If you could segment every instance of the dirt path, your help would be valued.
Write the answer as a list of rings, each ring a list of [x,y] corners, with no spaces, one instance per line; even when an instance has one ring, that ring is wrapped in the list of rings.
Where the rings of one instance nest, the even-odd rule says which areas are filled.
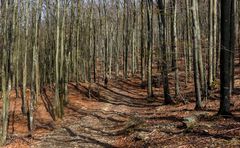
[[[146,102],[143,94],[136,92],[140,92],[137,87],[123,88],[127,86],[121,86],[119,82],[119,87],[114,87],[114,84],[110,84],[107,89],[99,85],[99,90],[100,94],[97,99],[92,98],[88,98],[82,94],[86,94],[84,87],[85,84],[78,85],[78,86],[71,84],[69,89],[71,90],[69,95],[70,101],[66,108],[64,120],[60,122],[62,122],[61,127],[55,130],[46,136],[36,143],[35,147],[49,147],[47,146],[56,147],[118,147],[122,144],[121,139],[126,135],[131,132],[130,130],[134,129],[139,126],[143,124],[143,121],[138,113],[148,113],[153,114],[152,109],[156,108],[159,104],[158,102],[152,103],[148,103]]]
[[[145,97],[147,92],[139,86],[140,82],[126,81],[121,80],[111,82],[107,88],[100,85],[98,89],[99,96],[90,98],[88,98],[82,94],[88,94],[84,89],[88,86],[84,84],[78,85],[80,86],[71,85],[70,97],[70,102],[67,107],[65,117],[62,122],[61,127],[55,130],[50,134],[42,139],[37,145],[37,147],[93,147],[136,147],[153,146],[151,147],[168,146],[175,147],[187,145],[195,147],[201,144],[209,146],[213,146],[225,144],[234,145],[238,145],[240,132],[232,130],[231,129],[237,129],[240,125],[239,121],[235,122],[240,118],[232,118],[227,121],[213,116],[214,111],[211,111],[211,106],[215,106],[216,102],[212,101],[209,105],[209,110],[204,112],[205,117],[201,119],[201,124],[200,124],[186,132],[183,128],[183,118],[198,113],[193,110],[194,103],[190,103],[186,105],[181,104],[173,106],[166,106],[162,105],[162,99],[158,99],[153,103],[149,103]],[[215,121],[219,123],[218,126],[211,121]],[[224,135],[221,134],[227,130],[228,132]],[[154,92],[158,92],[156,88]]]
[[[186,146],[191,147],[208,146],[212,147],[225,145],[227,146],[240,145],[240,108],[239,110],[240,102],[236,95],[233,99],[235,105],[233,108],[234,118],[223,119],[213,116],[217,111],[218,99],[209,100],[205,111],[201,112],[194,111],[194,101],[191,97],[191,86],[185,87],[184,92],[186,98],[190,102],[187,104],[180,103],[172,106],[163,106],[162,89],[154,88],[156,99],[152,104],[145,98],[146,94],[146,89],[141,89],[139,79],[133,79],[129,80],[117,80],[109,82],[107,89],[101,85],[92,85],[92,97],[88,98],[87,84],[69,84],[69,103],[66,107],[64,117],[62,121],[53,122],[51,115],[53,95],[49,90],[39,101],[38,107],[35,113],[35,124],[36,126],[33,138],[26,138],[27,128],[26,117],[22,116],[20,112],[20,101],[18,100],[11,104],[11,115],[14,120],[10,120],[10,131],[11,131],[9,143],[6,147],[28,147],[26,146],[46,148],[47,147],[60,147],[64,148],[71,147],[95,148],[102,147],[161,147],[165,146],[170,147],[177,147]],[[183,121],[184,117],[192,116],[199,113],[204,114],[193,127],[186,129],[183,125]]]

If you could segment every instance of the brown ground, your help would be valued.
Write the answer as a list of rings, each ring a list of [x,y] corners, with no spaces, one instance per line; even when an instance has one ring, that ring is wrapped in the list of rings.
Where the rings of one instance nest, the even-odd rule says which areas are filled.
[[[167,106],[163,105],[163,90],[158,88],[154,88],[154,93],[156,97],[155,101],[151,103],[146,99],[146,89],[141,89],[140,85],[140,81],[137,77],[126,80],[111,80],[107,88],[96,84],[92,86],[94,95],[90,98],[87,97],[87,84],[82,83],[78,85],[71,83],[69,85],[69,103],[65,109],[65,114],[63,120],[54,122],[51,116],[52,108],[53,92],[52,88],[47,88],[46,91],[38,101],[38,106],[35,112],[35,128],[32,139],[28,137],[27,118],[21,114],[21,98],[15,99],[15,94],[11,95],[9,135],[6,147],[14,147],[18,148],[23,147],[60,147],[64,148],[71,147],[92,147],[96,148],[101,147],[197,147],[227,147],[240,146],[240,101],[239,97],[240,91],[240,73],[236,74],[236,89],[232,98],[231,102],[233,102],[232,111],[235,117],[227,118],[222,118],[215,116],[219,107],[219,90],[213,90],[209,99],[204,104],[205,108],[200,113],[204,114],[194,126],[190,128],[185,128],[183,122],[184,117],[192,116],[200,112],[194,111],[194,100],[193,81],[186,85],[184,83],[184,74],[181,72],[181,95],[176,100],[177,104]],[[184,98],[187,102],[186,104],[182,103]],[[170,83],[172,89],[174,84]],[[172,94],[175,90],[171,90]],[[3,102],[0,102],[1,107]]]

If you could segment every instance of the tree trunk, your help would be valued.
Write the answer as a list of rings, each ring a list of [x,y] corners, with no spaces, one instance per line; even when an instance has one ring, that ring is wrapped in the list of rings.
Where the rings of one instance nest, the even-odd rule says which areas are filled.
[[[57,0],[57,31],[56,42],[56,46],[55,63],[55,94],[54,107],[54,111],[55,119],[58,118],[62,118],[61,110],[61,106],[59,96],[59,47],[60,31],[60,0]]]
[[[217,72],[218,63],[217,58],[218,60],[217,56],[218,50],[217,40],[219,35],[218,34],[218,17],[217,13],[218,7],[218,2],[217,0],[213,0],[213,9],[212,7],[213,15],[212,13],[213,17],[213,28],[212,32],[213,30],[212,36],[213,34],[213,45],[212,43],[213,49],[212,70],[213,70],[212,73],[212,77],[213,81],[215,81]]]
[[[125,36],[124,34],[125,38],[124,36],[125,47],[124,64],[124,78],[127,78],[128,76],[128,59],[129,43],[129,1],[125,0],[124,1],[124,8],[125,14],[124,12],[125,17],[124,24],[124,28],[125,30],[124,29]]]
[[[208,52],[208,64],[209,62],[208,68],[209,66],[208,71],[208,86],[211,90],[211,86],[213,82],[213,63],[212,65],[213,61],[213,52],[214,48],[213,43],[213,8],[214,10],[213,5],[213,0],[209,0],[209,29],[208,44],[209,47]]]
[[[4,33],[3,46],[4,46],[2,58],[2,70],[1,74],[2,82],[2,98],[3,102],[2,113],[2,126],[1,141],[0,145],[6,144],[5,143],[7,138],[8,128],[8,121],[9,107],[9,103],[8,88],[8,79],[9,75],[8,70],[8,61],[9,59],[8,54],[9,46],[8,37],[8,32],[9,30],[7,29],[8,25],[8,19],[9,11],[8,2],[5,2],[5,8],[4,15],[5,13],[4,22],[4,28],[3,28]]]
[[[132,30],[132,59],[131,63],[132,67],[131,65],[132,71],[131,69],[132,75],[132,77],[135,73],[136,69],[136,64],[135,66],[136,60],[136,53],[135,55],[136,51],[136,25],[137,21],[136,16],[136,7],[135,0],[133,2],[133,15]]]
[[[231,18],[231,7],[233,0],[221,0],[221,46],[220,65],[220,86],[221,84],[220,93],[221,97],[220,98],[220,102],[219,115],[230,115],[230,82],[231,76],[230,72],[231,58],[231,51],[232,53],[233,49],[231,49],[231,33],[232,35],[231,28]]]
[[[230,79],[231,77],[230,82],[230,94],[231,96],[234,89],[234,79],[235,63],[234,65],[235,61],[235,49],[237,41],[237,32],[236,34],[237,30],[237,0],[232,0],[231,9],[231,37],[230,44],[232,51],[230,55],[231,62],[230,65]]]
[[[115,66],[115,71],[116,77],[119,77],[119,41],[120,43],[119,39],[120,41],[119,34],[120,34],[119,30],[120,26],[119,28],[120,24],[120,4],[119,0],[116,0],[117,17],[117,25],[116,40],[116,50],[115,55],[116,53]]]
[[[176,20],[177,14],[177,5],[176,0],[172,0],[171,3],[171,8],[172,6],[171,11],[172,22],[171,31],[172,29],[171,36],[172,45],[173,57],[173,66],[175,74],[175,96],[176,98],[179,94],[179,78],[178,73],[179,73],[177,61],[178,60],[178,56],[177,41],[177,18]]]
[[[141,0],[141,49],[140,53],[141,65],[141,82],[143,86],[144,80],[145,75],[144,77],[145,71],[144,73],[145,69],[144,71],[145,68],[144,65],[145,67],[144,57],[145,45],[144,30],[144,12],[145,14],[144,7],[144,0]]]
[[[193,56],[194,74],[194,81],[195,87],[196,101],[196,105],[195,109],[197,109],[197,110],[202,108],[201,95],[201,87],[199,73],[200,72],[199,69],[199,55],[200,57],[199,53],[201,49],[200,46],[201,42],[200,37],[200,32],[199,21],[197,15],[198,15],[197,11],[198,3],[196,0],[192,0],[192,4],[193,20],[193,29],[192,27],[193,35]]]
[[[147,19],[148,33],[147,38],[148,36],[147,46],[148,54],[147,52],[148,56],[147,71],[148,88],[147,90],[148,94],[148,98],[152,98],[153,97],[152,82],[152,50],[153,44],[152,46],[153,38],[153,25],[152,27],[153,19],[153,2],[152,0],[148,0],[147,5]]]
[[[190,17],[189,0],[184,1],[186,2],[186,18],[187,28],[186,26],[187,30],[187,52],[188,56],[186,57],[188,57],[187,61],[188,65],[187,63],[188,67],[188,73],[190,74],[192,70],[192,63],[191,65],[192,61],[192,57],[191,59],[192,54],[191,41],[191,31],[190,27],[191,29],[190,22],[191,18]]]
[[[162,28],[161,26],[158,27],[163,29],[163,31],[160,31],[160,35],[161,33],[163,34],[159,37],[162,37],[164,41],[163,41],[161,45],[162,51],[163,61],[162,59],[163,73],[163,80],[164,96],[164,103],[167,104],[172,104],[173,102],[172,98],[171,98],[169,90],[168,76],[168,72],[167,55],[166,38],[166,26],[164,10],[164,5],[162,0],[158,0],[157,3],[158,1],[158,8],[160,12],[161,18],[161,23],[159,23],[159,25],[162,24]]]

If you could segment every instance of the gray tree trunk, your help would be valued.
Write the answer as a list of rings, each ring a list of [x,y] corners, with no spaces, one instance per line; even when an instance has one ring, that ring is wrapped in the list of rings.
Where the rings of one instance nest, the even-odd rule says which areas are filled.
[[[195,87],[196,101],[196,105],[195,109],[197,109],[197,110],[202,108],[201,93],[201,87],[199,73],[199,60],[200,62],[199,55],[200,57],[199,53],[201,49],[200,46],[201,42],[200,37],[200,31],[199,20],[197,14],[198,16],[198,12],[197,6],[198,8],[198,2],[196,0],[192,0],[192,6],[193,24],[193,29],[192,27],[193,35],[193,56],[194,74],[194,81]]]

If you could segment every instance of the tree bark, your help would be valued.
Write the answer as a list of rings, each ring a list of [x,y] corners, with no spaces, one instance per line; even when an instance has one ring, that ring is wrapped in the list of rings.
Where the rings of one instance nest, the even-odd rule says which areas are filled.
[[[171,36],[172,43],[173,59],[173,66],[175,74],[175,96],[176,98],[179,94],[179,78],[178,73],[179,73],[177,61],[178,60],[178,56],[177,41],[177,18],[176,20],[177,14],[177,4],[176,0],[172,0],[171,3],[171,12],[172,22],[171,31],[172,29]]]
[[[211,86],[213,82],[213,63],[212,65],[213,61],[213,49],[214,51],[213,42],[213,8],[214,10],[213,5],[213,0],[209,0],[209,29],[208,44],[209,47],[208,52],[208,64],[209,62],[208,68],[209,66],[208,71],[208,86],[211,90]]]
[[[2,91],[2,98],[3,102],[2,113],[2,126],[1,141],[0,145],[6,144],[5,143],[7,138],[8,128],[9,103],[8,88],[8,79],[9,75],[8,70],[8,63],[9,57],[8,53],[9,51],[8,32],[9,30],[7,29],[8,25],[8,21],[9,9],[8,2],[5,2],[4,4],[5,8],[4,15],[5,13],[4,22],[4,33],[3,46],[4,46],[2,58],[2,66],[1,70],[2,86],[1,85]]]
[[[166,38],[166,26],[164,10],[164,5],[162,0],[158,0],[157,3],[158,1],[158,8],[160,12],[161,18],[161,23],[159,23],[159,25],[162,24],[162,28],[161,26],[158,27],[163,29],[163,31],[159,32],[163,34],[159,37],[162,37],[164,41],[163,41],[161,45],[162,51],[163,61],[162,59],[163,73],[163,80],[164,96],[164,103],[167,104],[172,104],[173,102],[173,101],[170,95],[169,88],[168,72],[167,55]]]
[[[231,58],[231,51],[232,53],[233,49],[231,49],[231,33],[232,35],[231,28],[231,18],[231,7],[233,0],[221,0],[221,46],[220,65],[220,106],[218,114],[221,115],[230,115],[230,82],[231,76],[230,72]]]
[[[193,26],[192,30],[193,34],[193,56],[194,74],[194,80],[195,88],[196,100],[196,104],[195,109],[197,110],[202,108],[201,95],[201,87],[199,73],[200,72],[199,69],[200,69],[199,64],[200,59],[198,58],[202,55],[199,55],[200,50],[201,50],[200,46],[201,42],[200,37],[200,29],[198,17],[197,18],[198,12],[197,13],[198,2],[196,0],[192,0],[192,8],[193,22]]]
[[[231,96],[234,89],[234,81],[235,65],[235,49],[237,41],[237,32],[236,34],[237,30],[237,0],[232,0],[231,9],[231,37],[230,44],[232,51],[230,55],[231,62],[230,65],[230,79],[231,77],[230,82],[230,94]]]
[[[60,0],[57,0],[57,31],[56,42],[56,46],[55,63],[55,94],[54,107],[54,111],[55,119],[58,118],[62,118],[61,110],[61,106],[59,96],[59,47],[60,31]]]
[[[148,55],[147,72],[148,88],[147,90],[148,94],[148,98],[152,98],[153,97],[152,82],[152,50],[153,44],[152,46],[153,40],[153,25],[152,27],[153,19],[153,2],[152,0],[148,0],[147,5],[147,19],[148,33],[147,38],[148,36],[147,45]]]
[[[144,0],[141,0],[141,49],[140,53],[141,65],[141,81],[143,82],[141,82],[143,86],[145,74],[144,70],[145,72],[144,68],[145,64],[144,59],[145,44],[144,31],[144,12],[145,14],[144,7]]]

